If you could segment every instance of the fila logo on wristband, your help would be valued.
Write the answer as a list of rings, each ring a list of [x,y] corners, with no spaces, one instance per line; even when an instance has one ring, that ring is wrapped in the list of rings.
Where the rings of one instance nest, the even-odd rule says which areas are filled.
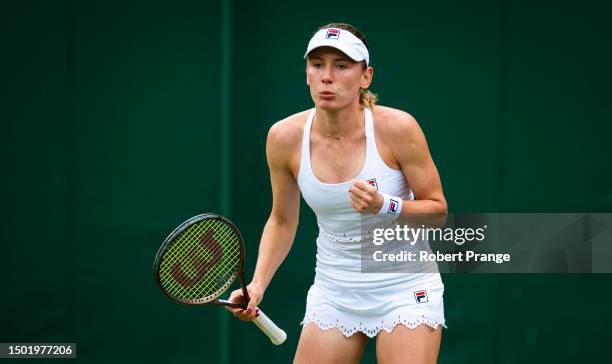
[[[397,214],[399,202],[397,200],[391,199],[390,198],[389,205],[387,211],[387,213],[393,214]]]
[[[418,291],[414,292],[415,298],[418,304],[419,303],[424,303],[428,302],[428,298],[426,290],[420,290],[422,291]]]
[[[383,204],[379,210],[378,215],[388,216],[391,218],[395,218],[401,214],[402,206],[403,202],[400,197],[390,195],[379,191],[383,198]]]

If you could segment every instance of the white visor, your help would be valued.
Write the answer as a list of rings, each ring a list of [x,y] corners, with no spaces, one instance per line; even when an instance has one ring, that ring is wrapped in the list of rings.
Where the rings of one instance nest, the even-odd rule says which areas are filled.
[[[347,30],[334,28],[320,29],[311,39],[304,57],[305,59],[309,53],[316,48],[327,46],[335,48],[341,51],[353,60],[359,62],[365,60],[367,65],[369,65],[369,53],[363,42],[353,34]]]

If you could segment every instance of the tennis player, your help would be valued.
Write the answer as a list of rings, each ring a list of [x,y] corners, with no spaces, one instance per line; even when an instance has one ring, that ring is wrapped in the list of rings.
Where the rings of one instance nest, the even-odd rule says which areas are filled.
[[[383,226],[402,216],[420,213],[446,214],[447,207],[438,172],[430,155],[424,134],[411,114],[393,108],[376,105],[377,96],[368,90],[373,77],[367,40],[355,27],[342,22],[322,26],[310,40],[306,52],[306,80],[315,108],[293,115],[273,125],[269,132],[266,146],[273,196],[272,211],[262,234],[255,273],[248,289],[251,298],[247,310],[229,309],[237,318],[250,321],[259,314],[257,308],[271,279],[291,248],[298,224],[300,193],[316,215],[319,227],[314,283],[308,292],[302,331],[293,363],[358,363],[363,352],[368,338],[376,337],[376,354],[379,363],[436,363],[439,350],[442,326],[445,322],[443,308],[443,284],[438,273],[373,274],[361,272],[359,243],[361,238],[360,226],[364,218],[378,219]],[[241,290],[235,290],[229,298],[236,303],[242,299]]]

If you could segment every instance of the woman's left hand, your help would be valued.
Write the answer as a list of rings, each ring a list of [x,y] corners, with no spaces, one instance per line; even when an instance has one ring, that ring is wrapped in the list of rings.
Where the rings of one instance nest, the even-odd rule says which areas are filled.
[[[377,214],[380,210],[384,202],[383,196],[379,193],[375,187],[364,181],[355,180],[349,190],[351,205],[357,212],[364,214],[368,213],[371,214]]]

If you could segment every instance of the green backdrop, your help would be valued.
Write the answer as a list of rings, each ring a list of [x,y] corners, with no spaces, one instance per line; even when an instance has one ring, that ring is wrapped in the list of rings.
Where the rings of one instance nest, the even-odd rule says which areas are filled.
[[[306,292],[313,280],[316,222],[304,202],[295,246],[268,289],[262,307],[290,335],[284,346],[274,347],[253,325],[245,324],[214,307],[183,307],[165,300],[152,280],[151,264],[158,245],[174,226],[196,213],[214,211],[226,213],[242,229],[247,245],[247,273],[254,269],[258,240],[269,212],[271,199],[264,147],[268,128],[276,121],[312,106],[305,83],[303,51],[315,27],[337,20],[357,24],[368,37],[375,71],[373,90],[380,93],[381,104],[403,109],[415,115],[425,132],[452,212],[612,212],[609,86],[612,82],[609,13],[598,1],[440,1],[436,2],[390,1],[381,4],[357,0],[322,3],[293,3],[276,0],[248,1],[65,1],[24,1],[0,6],[2,107],[1,159],[4,170],[2,181],[2,233],[4,286],[1,304],[0,342],[77,342],[78,362],[99,363],[130,361],[154,363],[290,363],[298,339]],[[446,323],[439,363],[605,362],[612,312],[609,275],[484,275],[452,274],[444,275]],[[374,363],[376,354],[371,340],[362,363]]]

